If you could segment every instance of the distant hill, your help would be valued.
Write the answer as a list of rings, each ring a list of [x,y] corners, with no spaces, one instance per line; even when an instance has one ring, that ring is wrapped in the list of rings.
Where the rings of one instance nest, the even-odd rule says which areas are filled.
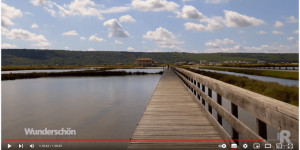
[[[113,64],[119,63],[126,64],[131,64],[138,58],[151,58],[161,64],[172,64],[176,62],[197,62],[197,63],[201,60],[206,60],[209,62],[239,61],[247,61],[251,62],[264,61],[275,63],[286,62],[294,63],[298,63],[298,53],[277,54],[255,53],[203,53],[199,54],[191,53],[167,52],[127,52],[105,51],[77,51],[55,50],[45,50],[23,49],[2,49],[2,65],[5,66],[32,65],[90,65]]]

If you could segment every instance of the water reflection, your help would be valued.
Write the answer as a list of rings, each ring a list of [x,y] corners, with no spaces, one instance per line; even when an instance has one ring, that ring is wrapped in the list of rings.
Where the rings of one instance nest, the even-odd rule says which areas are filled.
[[[294,85],[298,87],[299,87],[299,81],[297,80],[293,80],[285,79],[270,77],[263,76],[251,75],[239,73],[224,71],[214,70],[206,69],[202,69],[192,68],[195,69],[200,70],[213,72],[225,74],[240,76],[248,77],[248,78],[262,81],[267,82],[276,82],[283,85],[294,86]]]
[[[61,78],[46,78],[6,81],[2,81],[2,138],[18,139],[35,138],[47,138],[96,139],[129,139],[134,131],[139,120],[160,78],[160,75],[146,75],[143,76],[107,77],[83,77]],[[71,128],[77,130],[77,136],[26,136],[23,128],[46,129],[44,128],[52,129]],[[92,147],[97,144],[97,148],[108,145],[112,148],[126,149],[128,142],[104,142],[100,143],[94,142],[87,144],[83,142],[83,145]],[[64,143],[70,146],[74,143]],[[79,143],[75,146],[74,147],[82,146]]]

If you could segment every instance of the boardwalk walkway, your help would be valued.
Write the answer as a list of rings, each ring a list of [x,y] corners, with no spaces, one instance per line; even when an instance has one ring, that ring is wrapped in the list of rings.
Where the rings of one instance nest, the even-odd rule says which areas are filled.
[[[145,111],[131,139],[221,139],[220,135],[214,128],[204,115],[204,114],[197,104],[193,99],[179,79],[173,71],[166,69],[159,82]],[[174,150],[184,149],[192,150],[190,149],[218,149],[218,144],[225,143],[221,141],[131,141],[128,146],[128,150],[164,149]]]

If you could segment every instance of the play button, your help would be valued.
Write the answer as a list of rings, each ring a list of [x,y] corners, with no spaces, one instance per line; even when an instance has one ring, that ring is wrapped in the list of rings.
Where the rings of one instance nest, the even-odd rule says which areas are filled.
[[[12,147],[9,143],[7,147],[10,148]]]

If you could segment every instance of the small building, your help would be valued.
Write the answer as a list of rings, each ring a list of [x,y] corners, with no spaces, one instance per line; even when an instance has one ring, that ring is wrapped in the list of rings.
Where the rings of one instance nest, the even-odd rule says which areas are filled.
[[[209,63],[205,60],[200,60],[200,65],[207,65]]]
[[[134,63],[134,66],[141,67],[154,67],[158,65],[158,62],[154,61],[150,58],[138,58],[140,59],[136,59]]]
[[[267,62],[265,61],[257,61],[257,64],[267,64]]]

